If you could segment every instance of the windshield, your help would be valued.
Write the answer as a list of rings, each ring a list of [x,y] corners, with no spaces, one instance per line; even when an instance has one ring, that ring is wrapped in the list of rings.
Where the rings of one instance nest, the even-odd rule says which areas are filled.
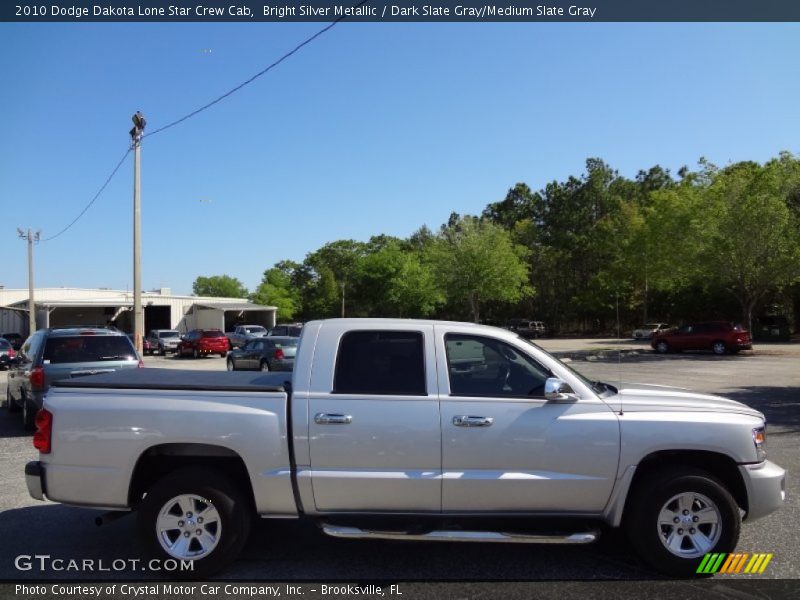
[[[595,393],[602,397],[606,397],[617,393],[617,388],[603,382],[597,381],[592,381],[587,378],[570,366],[557,358],[529,339],[518,336],[519,339],[543,352],[558,362],[587,386],[591,388]]]
[[[163,332],[159,332],[158,337],[161,338],[175,338],[180,337],[180,335],[178,331],[161,331]]]
[[[266,329],[264,327],[258,326],[254,326],[250,327],[246,327],[245,330],[248,333],[266,333]]]

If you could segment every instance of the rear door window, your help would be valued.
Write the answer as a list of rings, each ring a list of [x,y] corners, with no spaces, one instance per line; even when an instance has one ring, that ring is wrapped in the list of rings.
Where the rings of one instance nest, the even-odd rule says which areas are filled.
[[[77,336],[73,337],[49,337],[45,345],[43,360],[52,364],[67,363],[94,362],[125,360],[134,360],[137,356],[130,342],[125,336]]]
[[[344,334],[339,345],[334,380],[334,393],[384,395],[400,395],[423,396],[427,395],[425,379],[423,336],[422,332],[404,331],[351,331]]]

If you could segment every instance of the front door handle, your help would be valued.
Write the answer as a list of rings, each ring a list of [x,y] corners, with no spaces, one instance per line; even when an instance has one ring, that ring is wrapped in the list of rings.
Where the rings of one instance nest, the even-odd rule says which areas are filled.
[[[493,422],[493,418],[489,417],[477,416],[462,415],[453,417],[453,423],[455,426],[466,427],[484,427],[491,426]]]
[[[339,414],[317,413],[314,418],[315,424],[350,424],[352,421],[352,416],[350,415]]]

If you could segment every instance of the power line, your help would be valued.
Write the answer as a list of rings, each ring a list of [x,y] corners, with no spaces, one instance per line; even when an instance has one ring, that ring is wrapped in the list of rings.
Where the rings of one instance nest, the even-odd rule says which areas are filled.
[[[204,111],[248,85],[277,66],[307,45],[331,29],[340,22],[346,19],[348,15],[343,15],[299,44],[269,65],[245,81],[208,103],[180,118],[143,136],[150,137],[166,130]],[[97,193],[87,205],[70,224],[56,234],[40,241],[45,242],[55,239],[67,231],[85,214],[98,198],[110,182],[125,160],[132,149],[128,148],[125,153]],[[369,0],[363,0],[352,7],[356,9],[366,4]]]
[[[331,29],[340,22],[348,17],[343,15],[319,31],[296,46],[291,50],[269,65],[245,81],[213,100],[199,108],[172,122],[145,135],[144,137],[150,137],[181,123],[211,107],[231,95],[248,85],[277,66],[297,52],[305,46]],[[363,0],[352,7],[356,9],[367,3],[370,0]]]
[[[104,183],[92,199],[87,205],[70,224],[56,234],[52,236],[43,239],[42,242],[46,242],[57,238],[68,230],[85,214],[105,189],[124,162],[131,150],[129,147],[128,149],[122,157]]]

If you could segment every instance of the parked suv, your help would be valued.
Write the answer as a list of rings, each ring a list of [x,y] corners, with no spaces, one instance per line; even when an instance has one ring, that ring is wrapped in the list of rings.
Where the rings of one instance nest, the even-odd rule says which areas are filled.
[[[180,342],[177,347],[177,356],[180,357],[190,355],[197,358],[211,354],[218,354],[224,358],[230,349],[230,342],[221,329],[196,329],[190,331]]]
[[[719,355],[752,349],[750,333],[742,327],[729,322],[720,321],[716,322],[695,323],[684,325],[678,329],[655,335],[651,342],[651,347],[659,353],[686,350],[710,350]]]
[[[151,352],[160,354],[164,356],[169,352],[176,353],[181,339],[180,332],[176,330],[162,329],[155,329],[150,331],[146,339],[150,342]]]
[[[57,380],[144,366],[133,344],[124,333],[104,328],[51,328],[37,331],[25,341],[11,365],[8,376],[6,405],[9,412],[22,411],[23,424],[27,430],[33,430],[35,414],[42,405],[44,396],[53,381]]]
[[[548,335],[548,331],[544,322],[540,321],[535,321],[523,319],[510,319],[507,324],[507,329],[513,331],[522,337],[527,339],[544,337]]]
[[[272,337],[279,336],[298,337],[302,334],[303,323],[295,323],[293,324],[279,324],[277,325],[269,331],[268,336]]]

